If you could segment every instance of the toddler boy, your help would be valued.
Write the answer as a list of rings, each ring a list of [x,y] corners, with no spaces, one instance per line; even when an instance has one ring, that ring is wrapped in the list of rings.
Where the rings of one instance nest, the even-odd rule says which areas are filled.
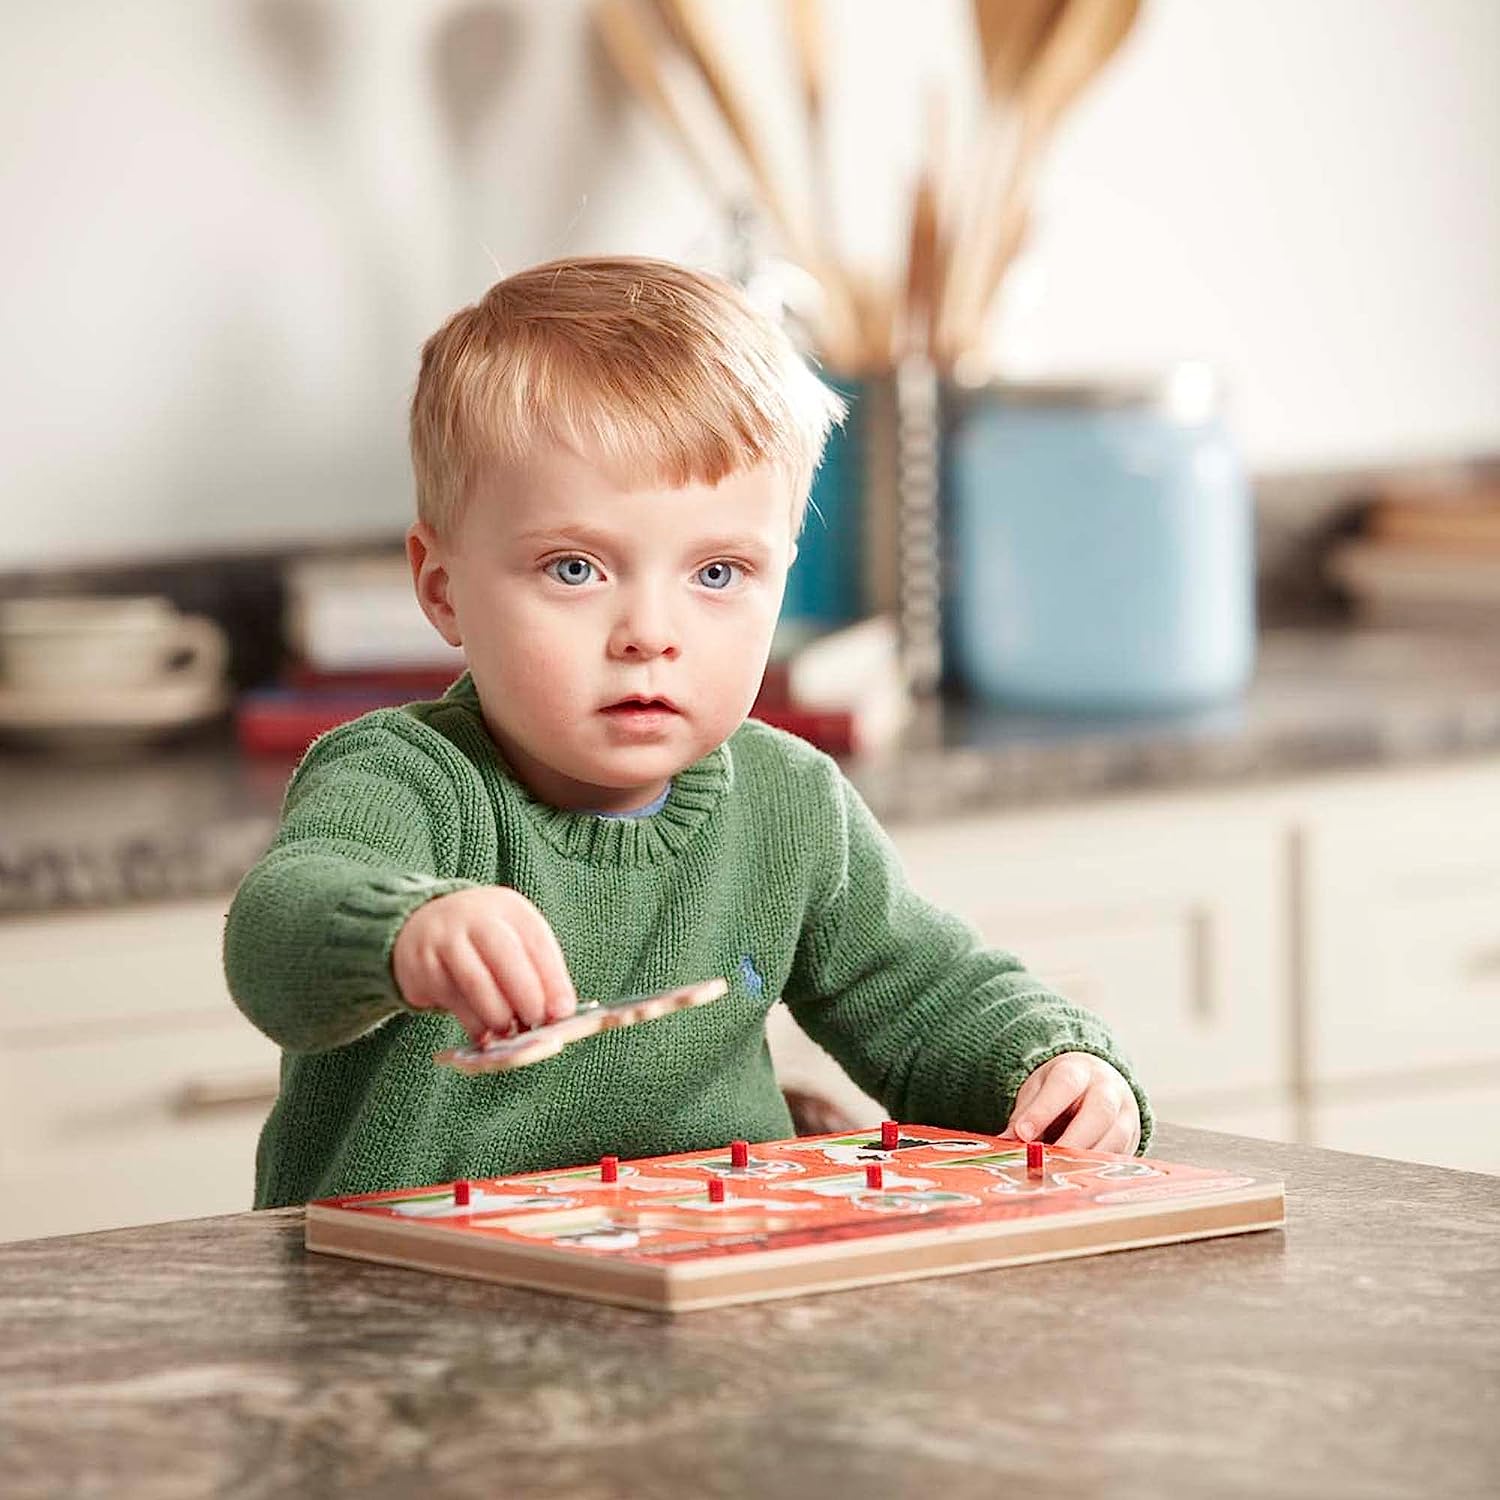
[[[799,740],[746,718],[762,675],[813,472],[839,405],[780,332],[727,283],[672,264],[638,259],[576,259],[520,272],[450,319],[425,345],[410,420],[418,511],[407,545],[418,600],[440,635],[464,653],[468,670],[441,700],[371,713],[318,739],[293,775],[275,843],[240,885],[227,921],[225,954],[230,990],[243,1012],[284,1049],[280,1095],[263,1130],[257,1164],[257,1207],[362,1191],[785,1137],[792,1126],[767,1050],[763,1017],[776,998],[895,1118],[1133,1152],[1150,1115],[1107,1028],[907,889],[890,843],[833,761]],[[721,975],[731,992],[707,1007],[589,1038],[519,1071],[470,1077],[432,1063],[438,1049],[569,1015],[579,994],[606,1001]]]

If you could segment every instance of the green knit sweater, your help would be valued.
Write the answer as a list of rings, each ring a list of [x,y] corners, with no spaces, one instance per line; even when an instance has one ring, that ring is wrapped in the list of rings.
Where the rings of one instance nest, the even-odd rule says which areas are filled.
[[[373,712],[317,740],[293,776],[275,843],[241,883],[226,921],[225,960],[230,991],[245,1015],[283,1049],[280,1093],[260,1137],[255,1202],[262,1208],[336,1194],[695,1149],[792,1133],[767,1049],[764,1014],[782,996],[800,1025],[899,1120],[998,1131],[1023,1078],[1048,1058],[1069,1049],[1095,1053],[1131,1075],[1107,1028],[1095,1015],[1048,992],[1008,954],[982,947],[963,922],[930,906],[905,886],[893,848],[835,762],[797,739],[753,721],[674,779],[667,802],[655,815],[624,821],[556,809],[533,798],[502,762],[466,676],[441,701]],[[391,975],[391,949],[404,919],[425,900],[487,882],[515,887],[538,906],[556,931],[580,996],[608,1000],[724,975],[731,992],[709,1006],[590,1037],[519,1071],[472,1077],[433,1064],[432,1053],[465,1040],[451,1016],[406,1008]],[[1135,1081],[1146,1137],[1151,1118]]]

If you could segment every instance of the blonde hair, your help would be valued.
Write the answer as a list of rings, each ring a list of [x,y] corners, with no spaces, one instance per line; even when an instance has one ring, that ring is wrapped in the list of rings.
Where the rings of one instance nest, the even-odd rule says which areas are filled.
[[[801,525],[812,478],[829,431],[844,416],[843,402],[817,378],[782,331],[731,284],[708,274],[657,259],[600,257],[560,260],[526,269],[495,284],[478,302],[454,314],[425,344],[410,416],[410,441],[419,516],[441,534],[456,520],[480,467],[490,460],[519,461],[540,442],[553,441],[595,462],[661,485],[714,484],[727,475],[767,463],[787,475],[794,531]]]

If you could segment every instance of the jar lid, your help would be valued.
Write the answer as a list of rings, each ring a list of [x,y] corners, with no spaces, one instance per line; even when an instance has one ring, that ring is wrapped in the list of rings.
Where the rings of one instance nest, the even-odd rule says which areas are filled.
[[[981,380],[956,379],[952,389],[961,399],[985,395],[1010,405],[1104,410],[1126,408],[1155,410],[1184,425],[1206,421],[1219,410],[1223,384],[1216,370],[1205,361],[1187,360],[1154,372],[1115,372],[1089,376],[1055,376],[1028,378],[998,376]]]

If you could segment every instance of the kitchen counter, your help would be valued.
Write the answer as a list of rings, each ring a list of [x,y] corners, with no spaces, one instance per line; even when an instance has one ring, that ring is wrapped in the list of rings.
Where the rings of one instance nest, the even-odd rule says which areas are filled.
[[[1256,679],[1243,699],[1218,709],[1146,719],[1043,716],[953,704],[921,714],[897,747],[849,764],[850,775],[878,816],[889,823],[960,816],[1123,793],[1161,791],[1500,753],[1500,650],[1484,640],[1361,630],[1286,629],[1263,637]],[[178,898],[230,890],[271,838],[291,763],[247,760],[224,735],[118,763],[81,763],[13,751],[0,754],[0,914]]]
[[[1215,708],[1153,717],[1058,716],[953,704],[918,722],[896,750],[849,768],[870,806],[886,821],[934,818],[1112,795],[1236,785],[1336,771],[1386,768],[1500,752],[1500,640],[1362,629],[1287,629],[1268,632],[1261,639],[1255,677],[1244,697]]]
[[[1154,1148],[1164,1157],[1282,1175],[1289,1191],[1286,1230],[691,1314],[676,1319],[305,1253],[299,1210],[281,1210],[0,1246],[0,1436],[7,1496],[402,1496],[830,1496],[992,1498],[1017,1484],[1047,1495],[1480,1496],[1500,1489],[1500,1179],[1165,1126]]]

